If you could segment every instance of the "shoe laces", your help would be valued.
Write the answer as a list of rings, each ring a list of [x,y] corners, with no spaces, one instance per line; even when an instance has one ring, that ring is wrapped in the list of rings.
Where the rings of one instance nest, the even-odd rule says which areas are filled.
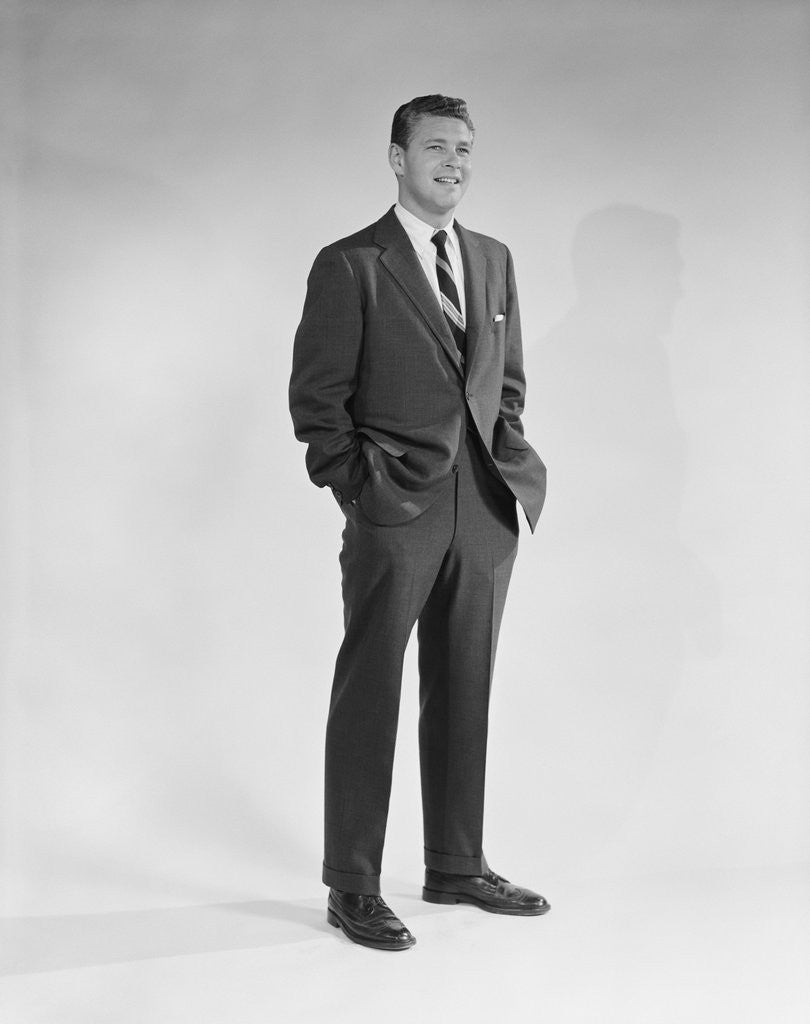
[[[364,895],[363,900],[364,908],[370,910],[376,906],[385,905],[383,898],[379,895]]]

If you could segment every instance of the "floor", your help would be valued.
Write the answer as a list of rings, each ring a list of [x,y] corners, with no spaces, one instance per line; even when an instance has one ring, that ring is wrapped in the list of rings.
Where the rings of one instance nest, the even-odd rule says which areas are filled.
[[[472,907],[445,907],[422,903],[417,885],[390,881],[386,899],[417,935],[417,947],[395,955],[353,945],[325,922],[323,889],[253,902],[5,921],[0,1003],[3,1024],[259,1024],[297,1022],[344,1022],[539,1021],[564,1024],[686,1024],[724,1021],[805,1024],[810,1020],[810,873],[797,867],[762,871],[722,871],[574,884],[561,878],[546,892],[553,910],[542,918],[515,919],[486,914]]]

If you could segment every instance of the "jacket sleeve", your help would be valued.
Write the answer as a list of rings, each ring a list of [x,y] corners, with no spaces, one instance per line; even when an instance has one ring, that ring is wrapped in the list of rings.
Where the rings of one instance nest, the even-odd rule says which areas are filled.
[[[290,409],[297,439],[307,444],[306,464],[311,479],[318,486],[330,486],[340,504],[352,501],[360,492],[367,473],[351,414],[352,397],[356,390],[363,339],[363,307],[361,294],[348,260],[343,252],[325,249],[316,259],[309,276],[303,314],[295,336],[292,373],[289,390]]]
[[[500,408],[500,415],[511,428],[523,436],[523,425],[521,419],[525,396],[525,382],[519,308],[513,264],[511,254],[507,248],[506,286],[507,290],[506,307],[505,363]]]

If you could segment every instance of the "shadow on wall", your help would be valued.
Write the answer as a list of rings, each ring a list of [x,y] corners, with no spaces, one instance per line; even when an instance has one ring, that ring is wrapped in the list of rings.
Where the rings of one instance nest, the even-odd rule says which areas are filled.
[[[525,429],[549,466],[549,497],[540,530],[541,544],[524,546],[522,557],[531,563],[524,575],[543,608],[539,642],[547,689],[554,692],[557,740],[547,757],[568,776],[562,813],[582,817],[572,826],[603,835],[613,830],[647,773],[671,696],[682,671],[685,637],[690,633],[703,651],[717,646],[719,628],[713,584],[705,569],[679,539],[677,523],[688,469],[685,437],[677,419],[664,336],[668,333],[681,292],[678,220],[669,215],[618,204],[586,215],[575,232],[572,257],[577,299],[573,307],[525,359],[530,396]]]

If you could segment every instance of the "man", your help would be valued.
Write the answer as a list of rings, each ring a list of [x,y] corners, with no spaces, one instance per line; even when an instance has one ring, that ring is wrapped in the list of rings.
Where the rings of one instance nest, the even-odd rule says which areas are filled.
[[[345,634],[337,659],[326,736],[325,850],[323,880],[329,887],[328,920],[358,944],[393,950],[409,948],[416,940],[380,897],[381,860],[390,792],[404,653],[413,625],[418,621],[420,692],[419,735],[426,865],[423,899],[438,903],[471,903],[496,914],[537,915],[550,909],[542,896],[511,884],[489,869],[481,847],[489,695],[497,637],[518,540],[517,498],[534,530],[545,496],[545,467],[523,436],[521,420],[524,392],[519,314],[511,256],[503,244],[460,227],[453,214],[469,183],[474,129],[464,101],[431,94],[399,107],[393,122],[388,160],[398,182],[398,203],[376,223],[321,250],[313,266],[294,350],[290,405],[297,438],[308,444],[307,467],[314,484],[331,488],[346,517],[341,557]]]

